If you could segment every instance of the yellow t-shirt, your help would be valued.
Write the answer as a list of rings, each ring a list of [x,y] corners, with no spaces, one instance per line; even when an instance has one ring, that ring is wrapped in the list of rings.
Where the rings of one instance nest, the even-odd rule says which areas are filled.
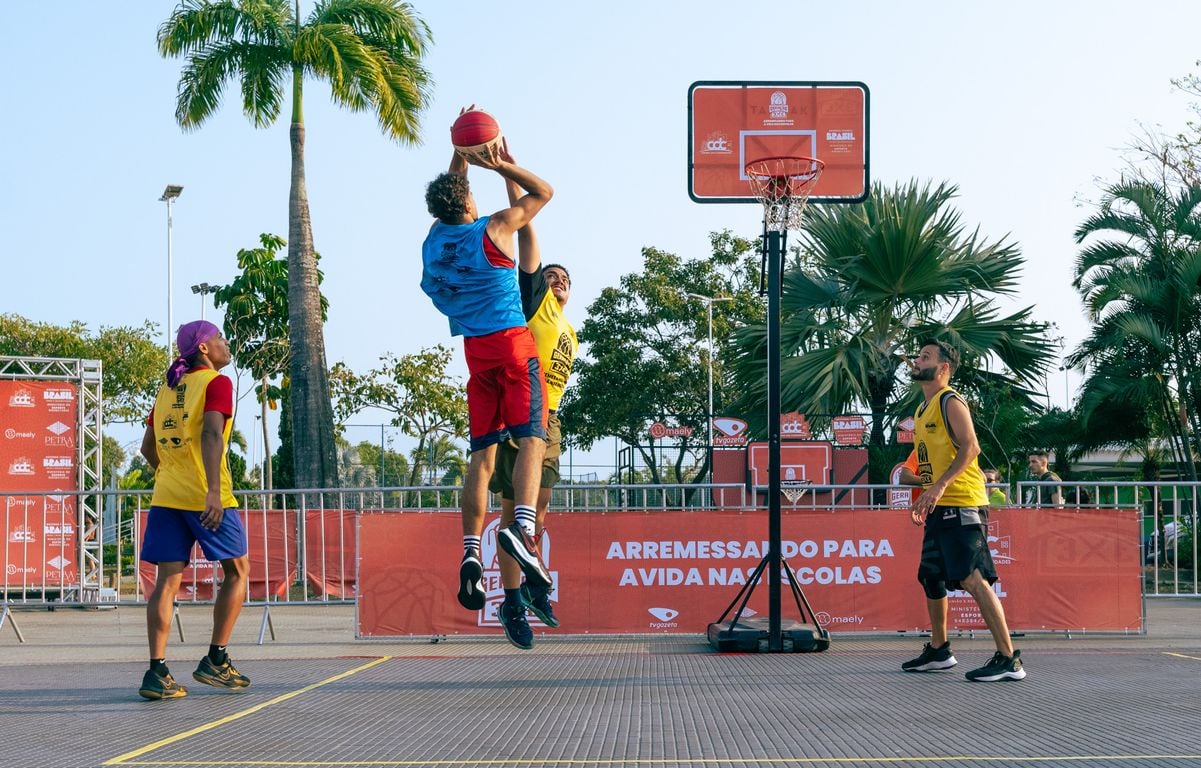
[[[945,405],[949,398],[963,398],[950,387],[944,387],[926,402],[919,405],[915,413],[915,442],[919,469],[918,474],[925,489],[931,485],[949,469],[957,454],[957,445],[953,440],[947,427]],[[984,477],[974,457],[963,472],[951,482],[938,502],[938,506],[987,506],[989,502]]]
[[[547,388],[548,409],[557,410],[572,370],[572,366],[578,351],[578,341],[575,331],[564,315],[561,307],[552,292],[545,287],[545,280],[541,279],[542,296],[533,313],[529,315],[528,324],[537,346]]]
[[[190,511],[204,511],[208,485],[204,469],[201,441],[203,427],[206,389],[210,381],[220,374],[215,370],[204,368],[186,373],[175,388],[163,386],[156,397],[153,415],[153,425],[159,464],[155,477],[152,505]],[[228,467],[227,454],[233,422],[232,417],[225,419],[220,474],[222,504],[224,508],[237,507],[237,502],[232,493],[232,482]]]

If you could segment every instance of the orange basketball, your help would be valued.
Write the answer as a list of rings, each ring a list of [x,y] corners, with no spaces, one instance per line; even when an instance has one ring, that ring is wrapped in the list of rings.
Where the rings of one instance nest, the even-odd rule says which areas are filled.
[[[455,121],[451,129],[452,144],[457,148],[468,148],[488,144],[496,140],[500,135],[500,129],[496,120],[489,114],[481,110],[470,110],[460,115]]]

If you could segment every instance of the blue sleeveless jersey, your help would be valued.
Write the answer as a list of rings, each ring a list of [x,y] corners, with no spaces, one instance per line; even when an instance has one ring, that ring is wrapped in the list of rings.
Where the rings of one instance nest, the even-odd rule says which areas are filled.
[[[492,243],[485,230],[489,217],[482,217],[469,224],[451,225],[436,221],[424,241],[422,251],[423,263],[422,290],[430,297],[437,309],[449,318],[451,334],[473,337],[486,335],[526,324],[521,302],[514,261]]]

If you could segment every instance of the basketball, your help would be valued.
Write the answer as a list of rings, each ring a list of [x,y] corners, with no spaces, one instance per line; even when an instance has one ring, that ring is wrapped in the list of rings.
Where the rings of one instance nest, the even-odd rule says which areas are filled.
[[[501,141],[500,127],[495,119],[488,113],[477,109],[464,112],[456,119],[451,129],[451,139],[456,151],[468,159],[477,158],[487,159],[493,147]]]

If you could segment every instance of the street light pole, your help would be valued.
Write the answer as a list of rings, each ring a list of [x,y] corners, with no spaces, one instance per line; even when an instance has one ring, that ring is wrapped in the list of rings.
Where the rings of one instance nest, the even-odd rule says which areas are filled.
[[[173,241],[172,237],[173,223],[172,209],[173,203],[180,195],[183,189],[182,185],[174,185],[168,184],[159,200],[167,203],[167,325],[165,331],[167,356],[169,361],[173,359],[172,349],[173,319],[172,288],[173,256]]]
[[[687,296],[706,303],[708,324],[708,398],[707,420],[708,424],[707,434],[708,438],[707,445],[710,452],[710,479],[713,475],[712,460],[713,434],[713,355],[714,351],[713,338],[713,303],[719,301],[731,301],[733,297],[725,297],[709,296],[688,292]]]
[[[190,287],[193,294],[199,294],[201,297],[201,310],[200,319],[205,320],[205,307],[206,301],[205,297],[210,294],[214,293],[221,287],[216,285],[211,285],[205,282]]]

